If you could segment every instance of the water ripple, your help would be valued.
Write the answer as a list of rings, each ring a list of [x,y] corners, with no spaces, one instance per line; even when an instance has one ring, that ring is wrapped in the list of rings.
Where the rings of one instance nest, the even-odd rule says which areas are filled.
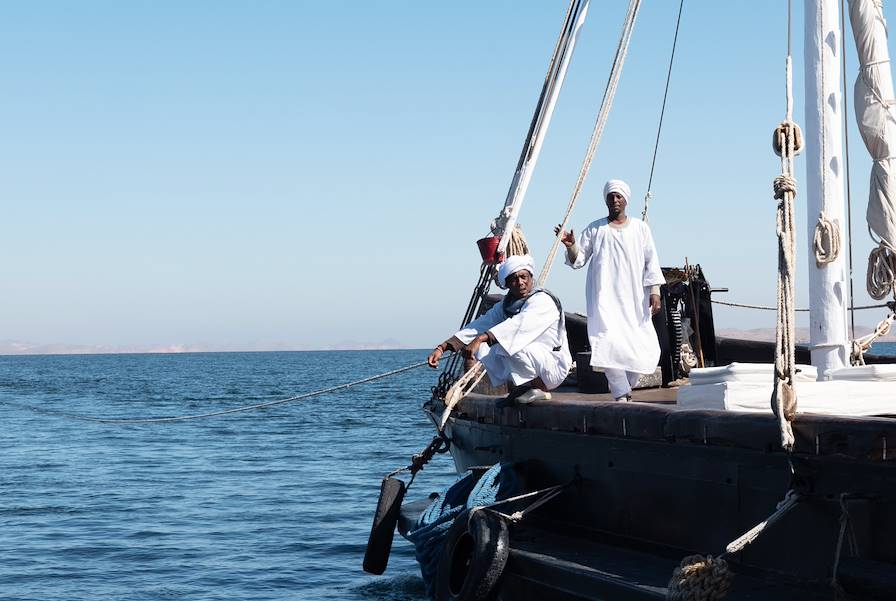
[[[283,398],[341,384],[420,361],[423,351],[379,351],[375,352],[0,357],[0,445],[0,601],[127,599],[141,601],[174,599],[243,601],[260,600],[423,601],[425,594],[411,546],[397,537],[386,576],[373,578],[359,569],[382,475],[404,464],[431,439],[431,427],[419,409],[434,379],[430,370],[416,370],[385,380],[260,411],[191,422],[122,426],[73,422],[1,404],[5,401],[91,416],[144,417],[201,413]],[[438,489],[454,479],[450,457],[440,455],[417,480],[420,493]]]

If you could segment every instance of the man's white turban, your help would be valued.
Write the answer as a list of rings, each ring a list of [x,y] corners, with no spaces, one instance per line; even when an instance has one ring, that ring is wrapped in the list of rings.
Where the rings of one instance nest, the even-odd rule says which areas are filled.
[[[529,254],[524,255],[514,255],[507,258],[504,262],[499,265],[498,274],[498,279],[499,285],[503,288],[507,287],[505,282],[507,277],[517,272],[525,269],[534,275],[534,260]]]
[[[631,197],[631,191],[628,184],[621,180],[612,179],[606,182],[603,192],[604,200],[611,192],[616,192],[623,196],[627,203]]]

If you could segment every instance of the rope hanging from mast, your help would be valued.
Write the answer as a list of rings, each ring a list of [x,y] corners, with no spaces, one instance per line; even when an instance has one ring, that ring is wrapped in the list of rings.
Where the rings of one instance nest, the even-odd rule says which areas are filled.
[[[536,283],[536,287],[543,287],[548,277],[560,243],[560,235],[567,227],[573,209],[577,201],[588,175],[613,103],[629,47],[634,26],[641,4],[640,0],[631,0],[624,20],[622,30],[613,63],[600,108],[590,141],[563,220]]]
[[[776,129],[773,140],[775,151],[781,158],[781,173],[774,181],[774,197],[779,200],[777,210],[778,264],[777,289],[777,303],[778,315],[776,327],[775,364],[771,407],[779,422],[783,448],[789,452],[792,448],[795,440],[791,425],[795,415],[797,401],[793,381],[795,366],[795,231],[793,204],[796,193],[796,181],[793,176],[795,155],[801,150],[802,136],[799,127],[793,120],[792,68],[791,47],[791,2],[788,1],[787,36],[787,50],[785,76],[786,100],[786,118]]]
[[[641,219],[646,223],[648,220],[649,202],[653,198],[652,189],[652,183],[660,138],[670,83],[672,70],[683,8],[684,0],[680,0],[679,8],[672,48],[670,58],[662,104],[651,166]]]

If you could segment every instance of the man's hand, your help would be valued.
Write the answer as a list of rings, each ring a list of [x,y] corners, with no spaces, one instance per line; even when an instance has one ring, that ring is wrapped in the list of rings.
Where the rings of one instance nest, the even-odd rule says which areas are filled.
[[[575,238],[572,228],[568,231],[561,231],[561,226],[559,223],[554,229],[555,235],[559,235],[562,243],[568,248],[575,244]]]
[[[661,309],[661,300],[659,295],[655,294],[651,294],[649,299],[650,305],[651,316],[655,316]]]
[[[439,360],[444,352],[441,345],[438,345],[432,352],[428,357],[427,362],[430,367],[437,370],[439,364]]]
[[[462,348],[461,352],[467,361],[474,360],[479,347],[482,343],[494,342],[488,332],[481,334],[476,337],[469,343]]]
[[[479,335],[469,343],[470,344],[465,345],[461,351],[465,359],[469,360],[474,359],[480,345],[482,341],[481,341]]]

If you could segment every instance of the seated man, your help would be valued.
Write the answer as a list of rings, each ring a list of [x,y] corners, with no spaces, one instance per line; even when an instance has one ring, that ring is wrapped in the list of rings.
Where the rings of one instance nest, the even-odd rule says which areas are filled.
[[[509,257],[498,269],[498,283],[509,291],[503,300],[435,348],[428,358],[429,366],[436,368],[443,353],[449,348],[462,353],[467,360],[477,359],[482,362],[493,385],[508,384],[509,398],[521,403],[550,399],[549,391],[560,385],[568,374],[572,361],[568,347],[564,316],[560,302],[553,294],[543,289],[533,290],[533,258],[528,255]]]

